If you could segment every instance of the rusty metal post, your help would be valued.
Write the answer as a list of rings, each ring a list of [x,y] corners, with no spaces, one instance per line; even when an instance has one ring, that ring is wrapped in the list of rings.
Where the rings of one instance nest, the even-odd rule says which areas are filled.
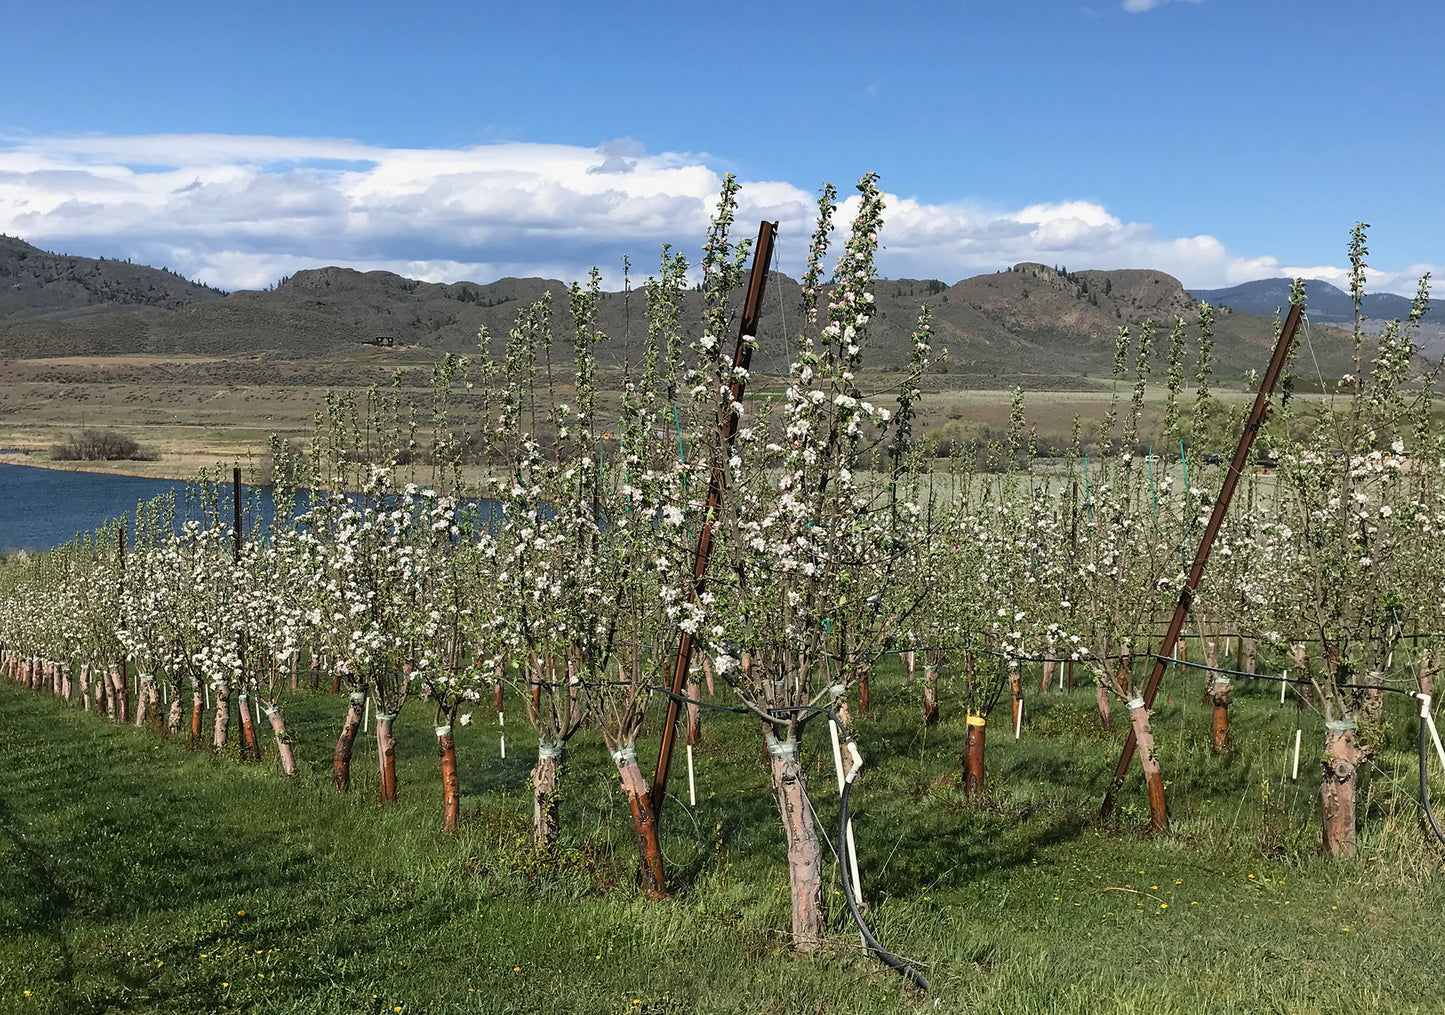
[[[749,367],[752,351],[750,340],[756,336],[767,274],[771,261],[778,223],[764,221],[760,226],[733,362],[735,368],[730,390],[732,402],[741,402],[746,386],[745,372]],[[711,468],[709,488],[696,550],[694,572],[688,593],[688,603],[695,603],[706,589],[706,574],[713,541],[713,529],[722,500],[727,464],[739,426],[739,415],[730,411],[720,423],[721,444]],[[681,707],[679,699],[688,675],[694,644],[693,636],[684,630],[679,643],[656,768],[651,787],[651,807],[656,827],[665,793]]]
[[[1162,645],[1172,647],[1177,643],[1209,556],[1266,413],[1269,397],[1277,383],[1302,316],[1302,306],[1294,305],[1290,309],[1249,417],[1240,438],[1184,586],[1181,590]],[[1131,728],[1101,809],[1101,817],[1106,819],[1110,816],[1137,748],[1136,736]],[[1142,696],[1146,709],[1151,708],[1166,668],[1164,659],[1156,658]],[[1167,831],[1168,823],[1163,800],[1151,800],[1151,829],[1158,832]]]

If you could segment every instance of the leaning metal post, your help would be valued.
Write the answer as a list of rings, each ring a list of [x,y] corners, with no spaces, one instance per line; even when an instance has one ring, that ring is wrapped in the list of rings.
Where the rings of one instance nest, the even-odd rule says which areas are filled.
[[[746,386],[746,375],[761,314],[763,294],[779,223],[763,221],[760,227],[733,362],[734,368],[730,391],[732,403],[741,403]],[[689,586],[687,603],[695,603],[706,589],[706,574],[713,541],[713,529],[721,505],[727,465],[740,423],[738,413],[728,412],[720,422],[721,443],[711,468],[709,487],[701,530],[698,537],[693,578]],[[657,763],[651,789],[651,808],[656,824],[665,795],[681,705],[680,698],[690,666],[694,645],[693,635],[684,631],[679,642]]]
[[[1251,412],[1240,438],[1184,586],[1180,591],[1176,606],[1162,644],[1168,648],[1156,657],[1142,696],[1146,709],[1151,708],[1166,668],[1164,656],[1171,652],[1179,637],[1211,551],[1266,413],[1269,398],[1280,375],[1302,316],[1302,306],[1291,306]],[[1137,748],[1136,736],[1131,728],[1101,809],[1101,816],[1106,819],[1110,816]],[[1151,831],[1164,832],[1169,828],[1163,795],[1156,801],[1151,799]]]

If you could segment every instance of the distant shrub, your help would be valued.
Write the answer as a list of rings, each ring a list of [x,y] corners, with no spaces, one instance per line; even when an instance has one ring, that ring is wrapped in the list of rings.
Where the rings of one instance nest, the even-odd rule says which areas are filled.
[[[51,446],[51,457],[56,460],[73,461],[107,461],[116,460],[153,461],[159,459],[159,454],[153,450],[145,447],[128,435],[106,430],[88,428],[70,436],[66,440]]]

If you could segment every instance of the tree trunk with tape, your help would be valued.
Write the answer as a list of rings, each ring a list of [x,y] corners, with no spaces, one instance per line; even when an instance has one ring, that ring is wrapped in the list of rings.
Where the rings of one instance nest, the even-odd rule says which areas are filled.
[[[786,839],[791,896],[791,945],[797,951],[814,952],[823,945],[825,930],[822,905],[822,856],[818,836],[806,799],[807,780],[798,758],[796,741],[778,741],[770,729],[766,735],[774,793],[779,807]]]
[[[351,692],[347,712],[343,722],[343,726],[334,750],[333,763],[333,782],[337,793],[345,793],[349,791],[350,777],[350,765],[353,753],[355,737],[362,724],[366,697],[365,691],[357,690]]]
[[[435,727],[438,744],[438,754],[441,763],[443,792],[443,830],[449,832],[455,829],[459,820],[459,806],[460,790],[453,733],[451,724]]]
[[[539,744],[539,754],[537,762],[531,771],[531,778],[534,801],[534,825],[533,844],[540,851],[550,851],[560,835],[559,800],[558,793],[564,758],[565,745],[541,740]]]
[[[91,702],[90,693],[91,689],[90,672],[90,666],[87,662],[79,667],[78,691],[83,711],[87,712],[91,711]]]
[[[639,885],[650,899],[666,898],[665,874],[661,849],[651,805],[649,787],[638,763],[634,743],[624,743],[611,754],[617,768],[623,792],[628,801],[640,860]]]
[[[1321,791],[1323,848],[1330,857],[1351,857],[1356,852],[1356,835],[1355,820],[1357,776],[1362,754],[1356,743],[1356,723],[1353,718],[1341,721],[1327,721],[1326,726],[1325,753],[1322,769]]]
[[[967,730],[964,760],[965,778],[965,792],[968,797],[976,798],[984,792],[984,765],[985,731],[986,722],[983,716],[969,715],[967,721]]]
[[[1138,753],[1144,773],[1150,811],[1150,833],[1161,834],[1168,831],[1168,822],[1162,775],[1152,731],[1150,711],[1145,707],[1143,698],[1133,698],[1128,702],[1131,724],[1135,735]]]
[[[296,776],[296,768],[291,738],[286,728],[284,718],[278,706],[272,705],[262,709],[273,732],[283,773],[289,777]]]
[[[1229,678],[1216,674],[1210,686],[1209,698],[1212,706],[1212,730],[1211,747],[1214,754],[1223,754],[1228,748],[1228,711],[1230,684]]]
[[[395,740],[391,729],[396,716],[378,710],[376,716],[376,736],[380,781],[380,800],[383,805],[395,804],[397,797],[397,785],[395,761]]]

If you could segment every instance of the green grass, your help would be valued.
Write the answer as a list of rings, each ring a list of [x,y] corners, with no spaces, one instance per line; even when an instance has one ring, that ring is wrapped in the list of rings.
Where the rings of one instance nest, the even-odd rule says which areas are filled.
[[[498,759],[494,721],[458,729],[464,798],[462,830],[440,833],[440,788],[428,710],[417,702],[399,720],[401,803],[377,807],[373,752],[360,745],[350,797],[330,790],[329,755],[345,698],[301,692],[284,702],[304,771],[286,783],[269,760],[249,766],[101,720],[7,684],[0,692],[0,1012],[887,1012],[935,1010],[1005,1012],[1389,1012],[1442,1007],[1433,940],[1445,895],[1440,852],[1426,844],[1414,805],[1413,728],[1405,702],[1392,703],[1393,733],[1363,785],[1361,857],[1333,864],[1317,857],[1318,718],[1306,714],[1301,783],[1286,778],[1298,712],[1278,706],[1274,685],[1236,688],[1230,754],[1212,756],[1199,680],[1169,676],[1156,719],[1175,832],[1149,840],[1136,770],[1116,829],[1099,825],[1096,810],[1123,736],[1099,733],[1090,690],[1029,696],[1024,740],[990,725],[988,798],[975,805],[959,798],[962,717],[945,692],[945,723],[925,731],[914,694],[892,670],[874,678],[875,716],[857,725],[867,764],[854,795],[860,860],[875,933],[892,950],[927,962],[935,994],[924,1002],[877,962],[863,957],[828,883],[834,939],[823,955],[806,959],[786,951],[787,887],[781,840],[755,721],[710,713],[698,759],[699,807],[669,803],[663,841],[677,897],[649,904],[635,894],[628,816],[602,745],[582,736],[568,756],[562,849],[543,862],[525,847],[531,808],[525,780],[535,749],[513,718],[506,762]],[[815,729],[808,765],[818,811],[833,836],[832,773],[825,729]],[[686,798],[682,758],[670,786]]]

